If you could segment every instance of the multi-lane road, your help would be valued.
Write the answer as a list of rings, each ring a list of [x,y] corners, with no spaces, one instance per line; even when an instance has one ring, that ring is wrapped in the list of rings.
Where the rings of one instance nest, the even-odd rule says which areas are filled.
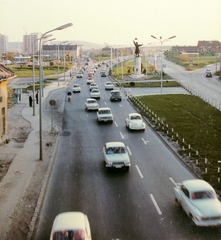
[[[82,92],[73,94],[71,102],[65,102],[59,148],[38,221],[33,239],[38,240],[49,239],[51,229],[54,218],[59,213],[67,211],[81,211],[88,215],[93,240],[133,240],[137,239],[142,240],[148,239],[152,240],[163,239],[173,240],[209,239],[219,239],[221,234],[221,228],[199,228],[192,225],[191,221],[174,201],[173,186],[169,178],[173,178],[175,182],[196,178],[164,144],[151,128],[147,127],[145,132],[129,132],[124,125],[127,114],[135,111],[123,94],[123,102],[110,102],[110,92],[104,89],[104,84],[108,78],[100,76],[98,69],[95,78],[101,92],[101,99],[98,100],[100,107],[110,107],[114,116],[114,124],[98,124],[96,118],[96,112],[87,112],[84,108],[85,99],[90,97],[89,87],[86,83],[86,72],[83,79],[76,78],[72,80],[68,88],[72,88],[73,83],[80,83]],[[122,170],[108,172],[103,165],[102,146],[109,141],[122,141],[128,147],[132,165],[128,173]],[[68,90],[64,88],[63,95]]]

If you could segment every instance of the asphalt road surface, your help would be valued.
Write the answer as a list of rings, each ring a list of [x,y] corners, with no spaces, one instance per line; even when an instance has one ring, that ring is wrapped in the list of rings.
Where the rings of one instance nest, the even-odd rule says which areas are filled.
[[[80,83],[83,92],[73,94],[71,102],[65,102],[62,123],[62,132],[58,152],[53,169],[33,239],[38,240],[49,239],[52,223],[57,214],[67,211],[81,211],[88,215],[93,240],[111,240],[115,239],[122,240],[143,240],[147,239],[162,240],[220,239],[221,233],[221,228],[199,228],[194,226],[181,208],[175,203],[173,193],[173,186],[169,178],[171,177],[177,182],[195,178],[183,164],[164,144],[151,128],[147,127],[145,132],[133,132],[126,130],[125,121],[127,114],[135,111],[123,94],[123,102],[110,102],[110,93],[103,87],[107,77],[101,78],[98,69],[95,78],[101,92],[101,99],[98,100],[100,107],[110,107],[114,116],[114,124],[98,124],[96,118],[96,112],[87,112],[84,108],[85,99],[90,97],[89,85],[86,84],[86,72],[83,79],[74,79],[69,86],[71,90],[73,83]],[[122,170],[107,171],[104,166],[102,151],[103,145],[109,141],[122,141],[128,147],[132,165],[128,173]],[[68,89],[63,89],[64,94]]]

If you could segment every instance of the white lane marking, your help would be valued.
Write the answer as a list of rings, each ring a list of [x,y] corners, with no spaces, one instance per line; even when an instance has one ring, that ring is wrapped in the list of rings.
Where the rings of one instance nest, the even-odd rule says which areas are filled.
[[[141,139],[144,143],[146,146],[148,142],[149,144],[149,141],[145,141],[142,137]]]
[[[123,140],[124,138],[124,137],[122,133],[120,131],[120,134],[122,138]]]
[[[177,186],[177,183],[174,181],[172,177],[169,177],[170,181],[175,185],[173,186]]]
[[[129,147],[127,145],[127,149],[129,153],[129,155],[133,155],[132,154]]]
[[[117,128],[118,126],[119,125],[115,122],[114,122],[116,126]]]
[[[108,103],[104,102],[105,105],[108,105],[106,104]]]
[[[138,166],[136,165],[135,165],[139,174],[142,179],[143,177],[143,176]]]
[[[118,105],[121,107],[123,107],[123,105],[121,104]]]
[[[155,209],[156,208],[159,215],[162,215],[162,213],[155,199],[151,193],[150,196],[154,205],[155,205]]]

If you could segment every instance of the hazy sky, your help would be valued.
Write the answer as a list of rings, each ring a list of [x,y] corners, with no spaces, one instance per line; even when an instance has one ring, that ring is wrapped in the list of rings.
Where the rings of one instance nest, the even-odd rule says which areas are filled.
[[[158,37],[162,36],[163,40],[174,35],[177,37],[166,43],[170,45],[196,45],[198,40],[216,40],[221,41],[221,0],[137,0],[47,0],[0,0],[0,34],[8,35],[9,42],[22,42],[24,33],[30,34],[36,32],[44,33],[50,30],[70,22],[74,25],[64,30],[52,32],[57,41],[74,40],[84,41],[102,44],[105,42],[114,45],[129,45],[133,44],[133,39],[136,37],[139,43],[147,44],[156,41],[150,35]]]

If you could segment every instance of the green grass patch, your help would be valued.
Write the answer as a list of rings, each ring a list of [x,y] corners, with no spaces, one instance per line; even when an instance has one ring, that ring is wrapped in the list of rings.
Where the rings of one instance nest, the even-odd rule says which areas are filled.
[[[160,87],[161,85],[161,83],[159,82],[153,82],[150,80],[149,80],[145,82],[133,82],[135,81],[122,82],[119,80],[117,84],[119,86],[126,88],[130,87],[131,89],[131,87],[140,88],[140,87],[143,88]],[[174,81],[165,81],[167,82],[163,82],[163,87],[181,87],[181,86],[178,82]]]
[[[132,102],[140,109],[142,114],[155,124],[156,130],[162,131],[172,139],[178,142],[181,148],[179,153],[184,156],[190,156],[194,163],[198,160],[197,166],[201,169],[201,173],[203,178],[219,190],[221,190],[221,186],[218,183],[218,177],[217,170],[221,165],[217,160],[221,160],[221,112],[196,96],[188,95],[156,95],[152,96],[143,96],[135,98],[132,98]],[[204,173],[206,167],[208,168],[208,173]],[[209,161],[205,166],[205,159]]]
[[[26,67],[24,66],[20,67],[12,66],[8,68],[18,77],[32,77],[33,75],[33,71],[32,67]],[[46,66],[44,67],[43,68],[44,76],[54,75],[58,74],[58,67],[56,66]],[[34,71],[35,77],[39,77],[39,67],[37,66],[35,66]],[[59,73],[63,73],[64,71],[64,66],[59,66]],[[67,67],[66,70],[68,69]]]

